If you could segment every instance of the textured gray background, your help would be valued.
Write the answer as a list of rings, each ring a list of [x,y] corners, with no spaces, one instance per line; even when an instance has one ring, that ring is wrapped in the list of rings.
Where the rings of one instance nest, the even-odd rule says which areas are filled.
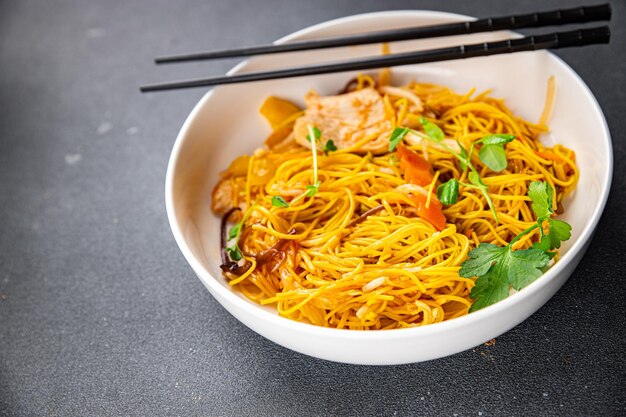
[[[533,317],[498,339],[496,346],[484,346],[440,360],[407,366],[359,367],[321,361],[283,349],[240,325],[209,295],[180,254],[167,224],[163,195],[166,164],[177,131],[203,91],[197,90],[140,96],[137,85],[148,82],[223,73],[234,61],[155,68],[150,59],[161,54],[267,42],[310,24],[355,13],[398,8],[436,9],[483,16],[578,5],[581,1],[291,1],[253,2],[233,1],[135,2],[2,0],[0,8],[0,415],[237,415],[618,415],[626,413],[624,242],[625,154],[626,49],[625,36],[626,7],[623,1],[614,2],[613,38],[611,46],[558,52],[590,86],[607,116],[615,148],[615,176],[611,197],[589,252],[565,287]]]

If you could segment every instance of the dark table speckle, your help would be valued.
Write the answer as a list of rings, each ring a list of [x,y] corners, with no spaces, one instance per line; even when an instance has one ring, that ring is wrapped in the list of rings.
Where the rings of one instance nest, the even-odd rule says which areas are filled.
[[[615,172],[610,199],[588,253],[566,285],[536,314],[491,344],[431,362],[393,367],[350,366],[314,359],[277,346],[241,325],[210,296],[181,255],[167,223],[163,194],[166,165],[178,129],[203,93],[202,89],[149,95],[138,94],[139,84],[223,73],[237,60],[155,67],[152,58],[164,54],[268,42],[305,26],[347,15],[387,9],[434,9],[479,16],[499,15],[580,5],[580,1],[369,1],[184,1],[8,0],[0,2],[0,416],[179,416],[213,415],[236,416],[355,415],[502,416],[514,415],[609,416],[626,415],[626,283],[625,149],[626,137],[626,3],[614,1],[613,38],[610,46],[558,51],[590,86],[604,111],[613,136]]]

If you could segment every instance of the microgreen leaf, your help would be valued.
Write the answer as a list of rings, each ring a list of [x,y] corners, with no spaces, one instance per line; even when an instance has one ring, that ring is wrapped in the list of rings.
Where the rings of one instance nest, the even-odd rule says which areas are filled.
[[[235,244],[231,246],[226,248],[226,250],[230,258],[234,261],[239,261],[243,256],[237,245],[238,244]]]
[[[469,160],[468,155],[468,154],[465,148],[461,143],[461,142],[457,140],[457,143],[459,147],[459,152],[460,158],[458,158],[460,163],[461,171],[465,171],[467,167],[467,161]]]
[[[441,142],[444,138],[444,132],[437,125],[433,123],[428,121],[425,117],[421,117],[420,122],[424,128],[426,135],[431,139],[437,142]]]
[[[334,143],[333,140],[328,140],[324,146],[323,149],[324,154],[327,156],[330,151],[336,151],[337,149],[337,148]]]
[[[514,140],[516,135],[506,134],[494,134],[488,135],[483,137],[478,141],[486,145],[503,145]]]
[[[318,182],[318,172],[317,149],[317,141],[316,139],[316,143],[312,143],[311,151],[312,149],[313,169],[313,181],[316,185]],[[320,136],[321,138],[321,133],[319,129],[309,124],[307,126],[309,133],[308,137],[313,138],[314,136],[318,140]]]
[[[229,229],[228,236],[228,240],[230,240],[234,239],[239,236],[239,235],[241,231],[242,223],[238,223]]]
[[[272,199],[272,205],[278,207],[289,207],[289,203],[286,202],[283,197],[279,196],[273,196]]]
[[[471,171],[468,175],[468,179],[469,179],[471,183],[479,187],[485,187],[485,184],[483,183],[481,178],[479,174],[475,171]]]
[[[389,144],[389,152],[393,151],[396,147],[402,140],[410,130],[408,127],[403,128],[399,127],[395,127],[390,137]]]
[[[316,127],[312,127],[312,130],[315,137],[316,141],[320,139],[321,137],[321,131]],[[312,141],[311,134],[309,134],[308,136],[307,134],[306,140],[310,142]]]
[[[459,182],[453,178],[448,181],[440,185],[437,189],[437,196],[441,203],[445,205],[449,205],[454,204],[458,201],[459,187]]]
[[[484,144],[481,148],[478,153],[480,160],[488,167],[492,170],[496,172],[501,171],[507,167],[507,162],[506,153],[502,145],[494,144]]]
[[[307,197],[312,197],[317,194],[318,190],[319,192],[319,187],[321,184],[321,182],[319,180],[316,184],[312,185],[307,185],[306,188],[307,189],[306,194]]]

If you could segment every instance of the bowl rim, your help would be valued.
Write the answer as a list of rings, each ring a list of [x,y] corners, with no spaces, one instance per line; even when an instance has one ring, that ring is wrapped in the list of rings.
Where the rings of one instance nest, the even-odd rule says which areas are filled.
[[[592,105],[595,114],[601,122],[601,135],[597,135],[608,149],[608,159],[603,171],[600,200],[596,205],[590,220],[583,229],[579,237],[557,263],[536,280],[520,291],[490,306],[467,315],[450,320],[412,328],[392,329],[383,332],[361,331],[323,327],[295,321],[268,311],[248,300],[244,299],[218,282],[216,277],[206,270],[196,258],[188,245],[183,233],[177,222],[173,193],[174,175],[181,149],[190,126],[215,92],[223,86],[215,88],[207,92],[197,103],[183,124],[177,136],[168,162],[165,185],[165,195],[167,216],[174,237],[186,260],[204,284],[241,310],[273,325],[299,332],[305,332],[312,336],[339,338],[348,338],[366,341],[397,339],[443,333],[474,324],[513,308],[544,288],[550,280],[562,272],[569,263],[573,261],[591,239],[604,210],[611,187],[613,171],[613,152],[610,132],[602,110],[595,97],[581,77],[559,57],[548,51],[535,51],[534,53],[548,54],[567,73],[574,79]],[[429,10],[395,10],[357,14],[330,20],[304,28],[278,39],[275,43],[279,44],[295,40],[323,29],[357,21],[381,17],[392,17],[402,15],[410,15],[421,18],[448,19],[455,21],[472,20],[474,17],[453,13]],[[226,73],[232,75],[242,70],[251,59],[245,59]],[[519,34],[512,32],[515,37]]]

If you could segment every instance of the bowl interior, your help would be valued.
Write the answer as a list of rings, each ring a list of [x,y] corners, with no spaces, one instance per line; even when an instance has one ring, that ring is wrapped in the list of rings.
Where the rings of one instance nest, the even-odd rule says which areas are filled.
[[[491,88],[494,97],[503,98],[514,113],[532,121],[538,120],[544,105],[548,77],[555,75],[557,86],[556,100],[550,123],[551,132],[541,139],[547,144],[560,143],[575,151],[581,174],[577,190],[566,199],[563,218],[573,226],[572,238],[563,245],[560,264],[572,258],[590,236],[599,218],[608,194],[612,169],[612,155],[609,135],[604,118],[593,96],[574,72],[558,58],[546,52],[528,52],[516,54],[393,68],[394,83],[405,83],[414,80],[445,85],[459,92],[466,92],[473,88],[480,92]],[[181,249],[207,287],[215,291],[219,286],[257,308],[274,313],[273,307],[260,307],[233,290],[220,275],[219,220],[210,210],[211,190],[218,180],[220,171],[224,170],[235,157],[261,146],[270,129],[258,112],[261,103],[268,95],[275,95],[303,104],[302,96],[312,87],[323,94],[335,94],[356,72],[253,83],[215,88],[200,101],[181,130],[174,149],[168,171],[167,196],[170,222]],[[355,16],[326,23],[301,31],[282,40],[304,39],[408,26],[433,24],[468,19],[462,16],[434,12],[398,11]],[[234,72],[249,72],[380,54],[380,44],[260,57],[251,59],[235,68]],[[392,52],[398,52],[496,40],[511,37],[510,32],[496,32],[461,37],[411,41],[392,44]],[[559,267],[555,267],[532,285],[538,285]]]

